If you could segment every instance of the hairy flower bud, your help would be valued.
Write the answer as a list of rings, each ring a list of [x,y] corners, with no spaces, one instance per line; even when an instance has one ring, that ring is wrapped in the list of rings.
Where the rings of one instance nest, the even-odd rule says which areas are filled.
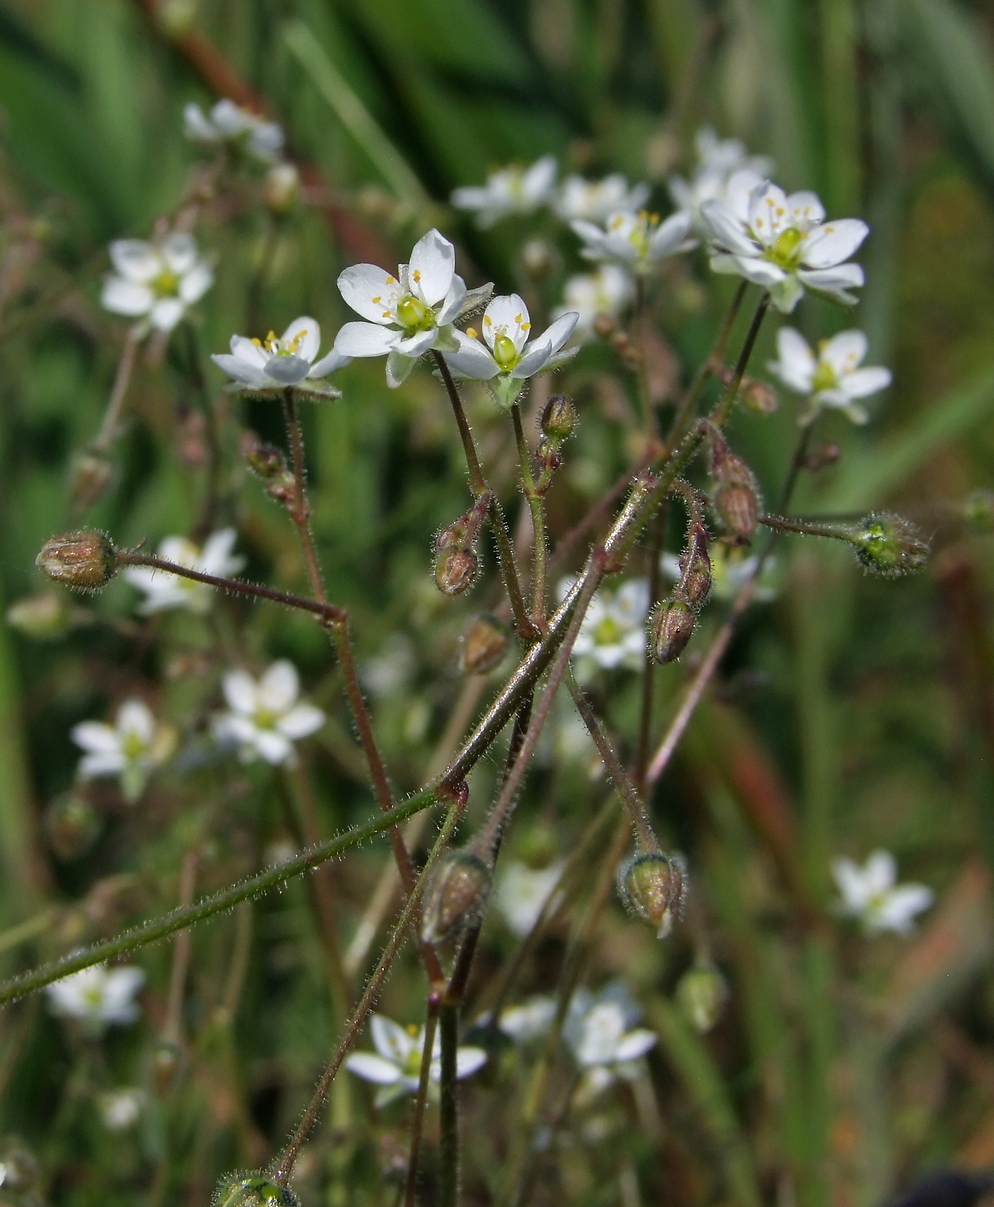
[[[93,451],[83,451],[73,458],[70,474],[70,493],[71,505],[75,513],[81,513],[104,498],[111,486],[114,479],[114,467],[105,454]]]
[[[74,860],[86,852],[95,840],[100,828],[99,817],[89,801],[73,792],[68,792],[54,799],[45,811],[44,822],[49,842],[57,857],[64,861]]]
[[[712,570],[710,557],[708,551],[709,535],[703,525],[695,522],[691,524],[685,550],[681,558],[682,577],[680,583],[680,591],[693,611],[698,611],[705,603],[712,584]]]
[[[271,480],[283,477],[288,472],[284,455],[278,447],[261,440],[253,432],[244,432],[241,439],[241,451],[251,470],[263,480]]]
[[[741,394],[741,401],[747,409],[757,414],[766,415],[776,412],[779,406],[779,396],[774,388],[765,382],[750,378],[743,386]]]
[[[473,621],[463,635],[461,650],[461,666],[464,673],[471,674],[485,674],[492,670],[501,662],[507,649],[508,639],[505,629],[490,616],[480,616]]]
[[[896,578],[924,569],[930,554],[930,545],[919,528],[908,520],[889,512],[872,513],[864,519],[850,538],[858,559],[867,571],[889,578]]]
[[[279,218],[288,214],[295,204],[299,192],[300,180],[299,172],[294,164],[284,161],[274,165],[267,171],[263,185],[263,199],[268,209]]]
[[[52,579],[79,590],[90,591],[100,589],[117,574],[116,552],[112,543],[105,534],[90,529],[49,538],[36,557],[36,564]]]
[[[550,398],[543,411],[541,425],[543,433],[551,439],[558,442],[567,439],[575,429],[577,419],[574,406],[569,397],[559,394]]]
[[[463,593],[473,584],[479,569],[479,560],[473,549],[457,546],[442,549],[436,560],[435,569],[435,581],[438,588],[444,595],[455,596]]]
[[[557,448],[557,442],[544,435],[539,442],[536,452],[536,459],[543,475],[543,479],[548,479],[554,471],[561,467],[563,460]]]
[[[760,511],[760,496],[755,478],[747,464],[732,452],[718,429],[712,428],[710,432],[711,446],[711,471],[715,487],[712,500],[715,513],[730,532],[741,538],[749,539],[757,530]]]
[[[816,472],[836,464],[842,455],[842,450],[838,445],[826,442],[815,448],[805,459],[804,464],[809,472]]]
[[[480,857],[468,851],[454,853],[441,862],[426,897],[422,915],[421,937],[427,943],[439,943],[457,933],[480,917],[490,889],[492,877],[491,869]]]
[[[299,1200],[295,1194],[282,1184],[261,1173],[234,1173],[223,1178],[216,1188],[211,1207],[300,1207]]]
[[[650,647],[657,661],[664,664],[676,660],[684,650],[692,635],[695,623],[694,613],[686,600],[677,596],[673,596],[658,604],[651,614],[649,624],[649,637]]]
[[[623,864],[619,871],[618,882],[619,893],[629,911],[645,920],[655,931],[658,938],[666,938],[671,931],[675,919],[681,912],[686,891],[686,868],[681,858],[657,853],[643,853]]]
[[[676,991],[677,1000],[686,1017],[699,1032],[706,1033],[712,1029],[720,1016],[728,995],[727,983],[719,970],[712,963],[702,963],[696,965],[686,972],[677,984]]]

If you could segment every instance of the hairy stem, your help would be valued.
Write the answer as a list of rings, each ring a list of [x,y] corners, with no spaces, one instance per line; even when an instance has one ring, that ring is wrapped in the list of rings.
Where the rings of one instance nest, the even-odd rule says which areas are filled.
[[[531,454],[524,434],[519,406],[515,403],[510,409],[517,448],[522,489],[528,504],[533,530],[533,571],[531,589],[531,617],[536,627],[541,628],[545,614],[547,543],[543,496],[538,491],[531,466]]]
[[[727,422],[747,368],[757,338],[771,300],[769,293],[764,292],[758,304],[731,377],[719,404],[712,418],[712,423],[721,428]]]

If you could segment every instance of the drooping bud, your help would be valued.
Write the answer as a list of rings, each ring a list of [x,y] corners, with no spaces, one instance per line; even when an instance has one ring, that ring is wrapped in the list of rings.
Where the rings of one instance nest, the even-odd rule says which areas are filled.
[[[542,432],[551,439],[557,441],[562,441],[570,437],[575,429],[577,418],[573,403],[567,396],[559,394],[550,398],[543,411],[541,422]]]
[[[688,532],[687,544],[681,559],[682,576],[680,583],[680,591],[693,611],[699,611],[706,601],[712,584],[712,568],[708,549],[710,536],[702,523],[693,522]]]
[[[46,809],[44,817],[45,828],[51,847],[60,860],[71,861],[85,853],[93,843],[100,829],[100,819],[89,801],[73,792],[58,796]]]
[[[730,532],[741,538],[747,539],[753,536],[757,530],[760,511],[760,499],[758,487],[753,473],[744,461],[733,453],[717,429],[712,428],[710,432],[712,453],[711,471],[715,487],[712,500],[715,513]]]
[[[252,432],[246,431],[242,434],[240,445],[242,453],[251,470],[262,479],[267,480],[279,477],[287,472],[285,457],[279,448],[269,443],[262,441]]]
[[[741,394],[741,401],[748,410],[760,415],[767,415],[777,412],[779,405],[779,397],[776,391],[768,383],[754,379],[749,379],[743,386]]]
[[[52,579],[77,590],[90,591],[99,590],[117,574],[117,557],[113,544],[105,534],[91,529],[54,537],[46,541],[36,558],[36,564]]]
[[[666,938],[671,931],[674,921],[680,914],[686,892],[686,868],[681,858],[657,853],[643,853],[623,864],[619,871],[618,881],[619,893],[629,911],[645,920],[655,931],[658,938]]]
[[[969,494],[961,505],[961,515],[964,522],[971,528],[979,532],[986,533],[994,530],[994,491],[983,489],[977,489]]]
[[[70,499],[73,510],[77,514],[82,513],[105,497],[114,479],[114,467],[106,455],[100,452],[85,450],[73,457],[70,474]]]
[[[438,588],[445,595],[456,596],[466,591],[473,584],[479,569],[479,559],[473,550],[465,547],[454,546],[443,549],[435,561],[435,581]]]
[[[842,450],[838,445],[826,442],[821,444],[808,455],[804,463],[809,472],[816,472],[836,464],[842,455]]]
[[[463,635],[461,649],[461,667],[465,674],[486,674],[497,666],[503,658],[507,648],[508,640],[506,631],[496,620],[489,616],[480,616],[473,621]]]
[[[676,660],[688,644],[695,625],[695,615],[688,603],[676,594],[658,604],[651,614],[649,622],[649,637],[650,647],[656,660],[663,664]]]
[[[300,1207],[300,1202],[296,1195],[285,1186],[262,1173],[235,1173],[227,1176],[219,1182],[212,1201],[212,1207]]]
[[[274,165],[267,171],[263,185],[263,199],[269,211],[278,217],[287,215],[295,204],[299,191],[300,179],[298,170],[294,164],[285,161]]]
[[[54,591],[18,599],[7,609],[6,618],[11,627],[36,640],[54,640],[63,636],[70,627],[71,613],[64,596]]]
[[[611,316],[600,313],[594,316],[593,325],[593,329],[599,338],[609,341],[617,329],[617,323]]]
[[[929,542],[919,528],[908,520],[890,512],[877,512],[865,518],[849,539],[855,549],[857,558],[867,571],[888,578],[895,578],[919,571],[926,565],[930,554]]]
[[[720,1016],[728,996],[727,982],[719,970],[710,962],[697,964],[685,973],[678,983],[676,989],[677,1000],[686,1017],[699,1032],[706,1033],[712,1029]]]
[[[427,943],[439,943],[457,933],[480,917],[490,889],[492,875],[490,867],[478,856],[469,851],[461,851],[451,855],[441,862],[426,896],[421,925],[421,937]]]

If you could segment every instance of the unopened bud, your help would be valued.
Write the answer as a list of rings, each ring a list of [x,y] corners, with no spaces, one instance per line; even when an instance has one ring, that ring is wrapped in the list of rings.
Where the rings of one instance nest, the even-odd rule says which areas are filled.
[[[99,817],[90,802],[72,791],[57,797],[47,808],[44,818],[45,829],[52,849],[60,860],[67,861],[74,860],[86,852],[95,840],[100,828]]]
[[[688,535],[687,546],[681,560],[682,577],[680,583],[680,591],[693,611],[698,611],[705,603],[712,584],[712,567],[708,550],[709,536],[703,524],[695,523],[691,525]]]
[[[617,324],[615,319],[606,314],[598,313],[593,320],[593,329],[599,338],[609,341],[617,329]]]
[[[676,992],[677,1000],[686,1017],[699,1032],[706,1033],[712,1029],[720,1016],[728,996],[727,982],[721,973],[712,963],[696,965],[684,974],[677,985]]]
[[[91,451],[83,451],[73,458],[70,474],[70,500],[74,512],[81,513],[104,498],[110,488],[114,478],[114,467],[104,454]]]
[[[63,583],[72,588],[85,591],[99,589],[114,577],[117,571],[117,557],[113,544],[105,534],[90,529],[50,538],[43,546],[36,558],[36,565],[55,581]]]
[[[536,458],[544,479],[540,489],[545,490],[550,475],[561,467],[563,463],[563,459],[557,448],[557,442],[543,436],[539,442],[536,452]]]
[[[651,615],[649,625],[650,647],[656,660],[664,664],[676,660],[684,650],[692,635],[695,623],[694,612],[685,600],[677,597],[672,597],[659,603]]]
[[[285,457],[279,448],[269,443],[261,441],[253,432],[244,432],[241,441],[241,450],[251,470],[261,478],[268,480],[281,476],[287,472]]]
[[[298,170],[294,164],[287,162],[282,162],[274,165],[267,171],[263,186],[263,199],[269,210],[277,216],[284,216],[293,208],[299,193],[300,179]]]
[[[300,1207],[300,1202],[296,1195],[284,1185],[261,1173],[237,1173],[226,1176],[218,1185],[212,1201],[212,1207]]]
[[[979,532],[989,532],[994,530],[994,491],[983,489],[977,489],[967,496],[961,506],[961,514],[964,521],[968,526]]]
[[[855,548],[857,558],[867,571],[889,578],[895,578],[924,569],[930,554],[930,545],[919,528],[908,520],[889,512],[871,513],[849,539]]]
[[[830,443],[823,443],[809,454],[804,463],[809,472],[816,472],[836,464],[842,455],[842,450],[838,445]]]
[[[541,238],[531,238],[522,245],[520,253],[520,260],[523,271],[535,281],[542,281],[554,274],[559,268],[561,261],[558,251],[549,241]]]
[[[435,581],[438,588],[445,595],[456,596],[466,591],[473,583],[477,575],[479,567],[479,559],[472,549],[457,546],[443,549],[436,560],[435,571]]]
[[[541,425],[543,433],[554,441],[562,441],[570,437],[576,427],[576,413],[572,401],[567,396],[559,394],[552,397],[546,405],[542,414]]]
[[[170,1094],[175,1085],[182,1061],[182,1051],[179,1045],[173,1042],[163,1041],[156,1046],[151,1058],[151,1071],[153,1086],[158,1097],[165,1098]]]
[[[427,943],[440,943],[479,918],[489,893],[492,877],[491,868],[478,856],[466,850],[451,855],[440,864],[427,895],[422,915],[421,938]]]
[[[759,491],[752,471],[742,459],[732,453],[720,432],[712,428],[711,433],[712,458],[711,471],[715,486],[712,502],[717,516],[730,532],[741,538],[750,538],[757,530],[760,511]]]
[[[767,415],[776,412],[779,406],[779,396],[772,386],[764,382],[752,379],[745,384],[741,394],[741,399],[744,406],[756,414]]]
[[[629,911],[645,920],[655,931],[658,938],[666,938],[671,931],[674,921],[681,912],[686,891],[686,869],[680,857],[653,853],[644,853],[627,862],[619,871],[618,884],[621,897]]]
[[[16,601],[7,609],[6,618],[11,627],[36,640],[54,640],[63,636],[70,626],[71,614],[64,595],[53,592],[26,597]]]
[[[463,635],[461,651],[461,664],[463,672],[467,674],[485,674],[494,669],[501,661],[506,653],[508,642],[507,634],[503,627],[490,616],[480,616],[473,621]]]

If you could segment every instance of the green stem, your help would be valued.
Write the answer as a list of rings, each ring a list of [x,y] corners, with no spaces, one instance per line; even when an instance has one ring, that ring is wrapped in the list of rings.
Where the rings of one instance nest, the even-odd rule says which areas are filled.
[[[311,508],[306,488],[306,476],[302,438],[293,387],[287,387],[283,392],[283,406],[291,452],[295,488],[292,501],[286,508],[297,531],[304,555],[309,580],[314,597],[324,603],[328,603],[310,525]]]
[[[439,1200],[441,1207],[457,1207],[459,1192],[459,1143],[457,1086],[458,1004],[446,1000],[441,1007],[439,1020],[441,1041],[440,1080],[440,1153]]]
[[[524,433],[519,405],[515,403],[511,408],[511,414],[518,454],[521,483],[530,511],[533,531],[533,570],[531,594],[531,619],[539,629],[544,622],[545,606],[547,552],[547,541],[543,498],[536,485],[530,462],[531,456]]]
[[[429,993],[418,1087],[410,1136],[410,1144],[407,1176],[403,1203],[405,1207],[415,1207],[416,1187],[423,1127],[428,1095],[435,1035],[438,1019],[440,1000],[436,993]]]
[[[719,427],[724,426],[727,422],[747,368],[758,335],[770,303],[770,294],[764,292],[758,304],[746,336],[732,375],[728,383],[724,394],[712,418],[712,422]]]

